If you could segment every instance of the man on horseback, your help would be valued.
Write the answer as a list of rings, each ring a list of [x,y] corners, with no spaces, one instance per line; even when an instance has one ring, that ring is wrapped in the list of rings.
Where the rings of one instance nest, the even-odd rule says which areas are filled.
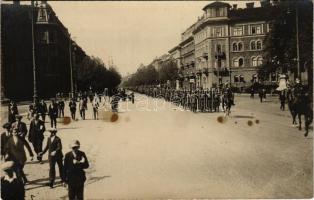
[[[306,90],[298,78],[297,77],[295,85],[291,88],[289,86],[288,93],[288,103],[290,111],[292,115],[293,120],[293,124],[295,124],[295,120],[296,116],[298,116],[299,122],[299,130],[302,130],[301,125],[302,121],[301,120],[301,116],[304,115],[305,123],[305,129],[306,131],[304,135],[306,138],[308,134],[308,129],[313,119],[313,113],[311,104],[312,104],[311,98],[308,91]]]
[[[227,84],[224,90],[223,97],[223,105],[224,103],[223,107],[225,107],[225,112],[227,116],[229,116],[231,108],[232,105],[236,105],[234,103],[234,96],[231,90],[231,89],[228,84]]]

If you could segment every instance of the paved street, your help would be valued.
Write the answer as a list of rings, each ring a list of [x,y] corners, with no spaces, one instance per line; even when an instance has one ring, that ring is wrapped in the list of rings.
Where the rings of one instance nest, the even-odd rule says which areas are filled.
[[[111,113],[102,109],[100,113],[102,119],[96,121],[91,119],[92,110],[90,103],[87,113],[87,120],[72,121],[69,125],[58,124],[59,134],[63,143],[63,154],[70,150],[69,143],[74,139],[80,140],[82,150],[86,152],[91,167],[87,170],[87,180],[85,190],[85,199],[125,199],[204,198],[309,198],[313,196],[313,135],[312,131],[306,139],[303,132],[291,126],[291,118],[288,111],[281,112],[276,98],[268,98],[267,102],[260,104],[258,98],[250,99],[246,96],[236,96],[236,106],[232,110],[230,117],[221,123],[216,119],[224,113],[195,113],[184,111],[169,103],[136,94],[136,101],[134,105],[129,102],[124,102],[121,106],[125,110],[118,113],[118,120],[111,123]],[[26,186],[28,199],[46,199],[66,198],[68,190],[58,185],[53,189],[43,185],[48,182],[48,163],[41,165],[36,162],[29,162],[25,167],[26,174],[31,183]],[[1,111],[4,118],[6,109]]]

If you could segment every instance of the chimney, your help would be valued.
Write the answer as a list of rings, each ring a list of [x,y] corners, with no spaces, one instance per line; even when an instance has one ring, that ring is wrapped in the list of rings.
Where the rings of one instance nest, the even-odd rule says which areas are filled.
[[[18,6],[20,5],[20,1],[18,0],[13,0],[13,5]]]
[[[237,8],[237,4],[233,4],[233,9],[236,10]]]
[[[249,8],[247,9],[254,8],[254,2],[250,3],[246,3],[246,7]]]

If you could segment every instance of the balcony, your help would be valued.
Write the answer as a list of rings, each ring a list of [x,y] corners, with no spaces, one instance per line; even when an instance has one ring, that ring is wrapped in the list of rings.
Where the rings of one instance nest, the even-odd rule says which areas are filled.
[[[225,52],[216,52],[215,55],[215,59],[220,59],[225,60],[226,59],[226,55]]]

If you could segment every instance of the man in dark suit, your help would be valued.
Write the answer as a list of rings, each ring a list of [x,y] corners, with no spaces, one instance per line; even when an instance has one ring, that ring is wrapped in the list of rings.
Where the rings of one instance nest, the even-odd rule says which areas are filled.
[[[46,115],[48,110],[47,107],[47,105],[43,99],[42,99],[40,103],[40,108],[39,106],[40,110],[39,108],[39,113],[41,113],[42,120],[45,122]]]
[[[5,130],[6,131],[2,133],[1,136],[1,161],[4,157],[5,153],[4,154],[4,149],[5,145],[10,137],[12,136],[11,131],[11,123],[8,122],[6,123],[2,126]]]
[[[14,171],[14,162],[10,161],[8,161],[1,164],[1,170],[5,173],[1,173],[1,199],[6,200],[24,200],[25,198],[25,190],[24,185],[22,181],[16,177],[16,175]]]
[[[71,144],[72,151],[68,152],[65,156],[64,163],[65,181],[68,185],[68,195],[70,200],[77,199],[82,200],[84,196],[84,183],[86,180],[85,171],[83,170],[89,168],[89,163],[86,156],[84,152],[80,151],[79,150],[80,146],[80,142],[76,140]]]
[[[15,128],[13,130],[12,137],[10,137],[6,143],[4,148],[5,160],[8,161],[13,161],[14,163],[14,169],[18,178],[23,181],[24,185],[27,181],[27,179],[24,173],[23,169],[27,159],[26,154],[24,147],[26,147],[29,152],[32,161],[33,159],[33,153],[27,141],[25,140],[20,139],[18,135],[18,130],[19,129]]]
[[[16,122],[13,123],[12,126],[13,127],[18,129],[18,135],[21,139],[25,139],[26,136],[28,131],[27,128],[26,123],[25,123],[21,121],[23,117],[22,115],[16,115]]]
[[[70,110],[71,114],[71,118],[74,120],[75,120],[76,108],[76,103],[74,98],[73,97],[69,103]]]
[[[41,162],[42,160],[41,156],[38,155],[41,151],[42,153],[42,145],[44,137],[45,127],[45,125],[43,121],[39,119],[39,115],[37,114],[35,114],[33,119],[30,124],[30,129],[28,139],[33,145],[35,153],[36,151],[37,156],[37,160]]]
[[[64,110],[65,104],[63,100],[61,100],[63,99],[59,100],[58,105],[59,112],[58,113],[59,118],[60,117],[64,117]]]
[[[52,100],[51,104],[49,106],[48,113],[49,111],[49,116],[51,120],[51,128],[55,127],[56,129],[57,125],[57,121],[56,120],[58,116],[58,104],[54,101],[56,100]]]
[[[49,185],[52,189],[54,184],[56,174],[55,169],[56,162],[57,164],[59,169],[59,173],[62,183],[64,180],[63,172],[63,168],[62,157],[63,159],[62,146],[61,140],[57,135],[56,137],[57,129],[51,129],[49,130],[51,134],[47,141],[47,144],[43,152],[39,153],[40,156],[43,156],[48,150],[48,157],[50,169],[49,170],[49,181],[50,179]]]

